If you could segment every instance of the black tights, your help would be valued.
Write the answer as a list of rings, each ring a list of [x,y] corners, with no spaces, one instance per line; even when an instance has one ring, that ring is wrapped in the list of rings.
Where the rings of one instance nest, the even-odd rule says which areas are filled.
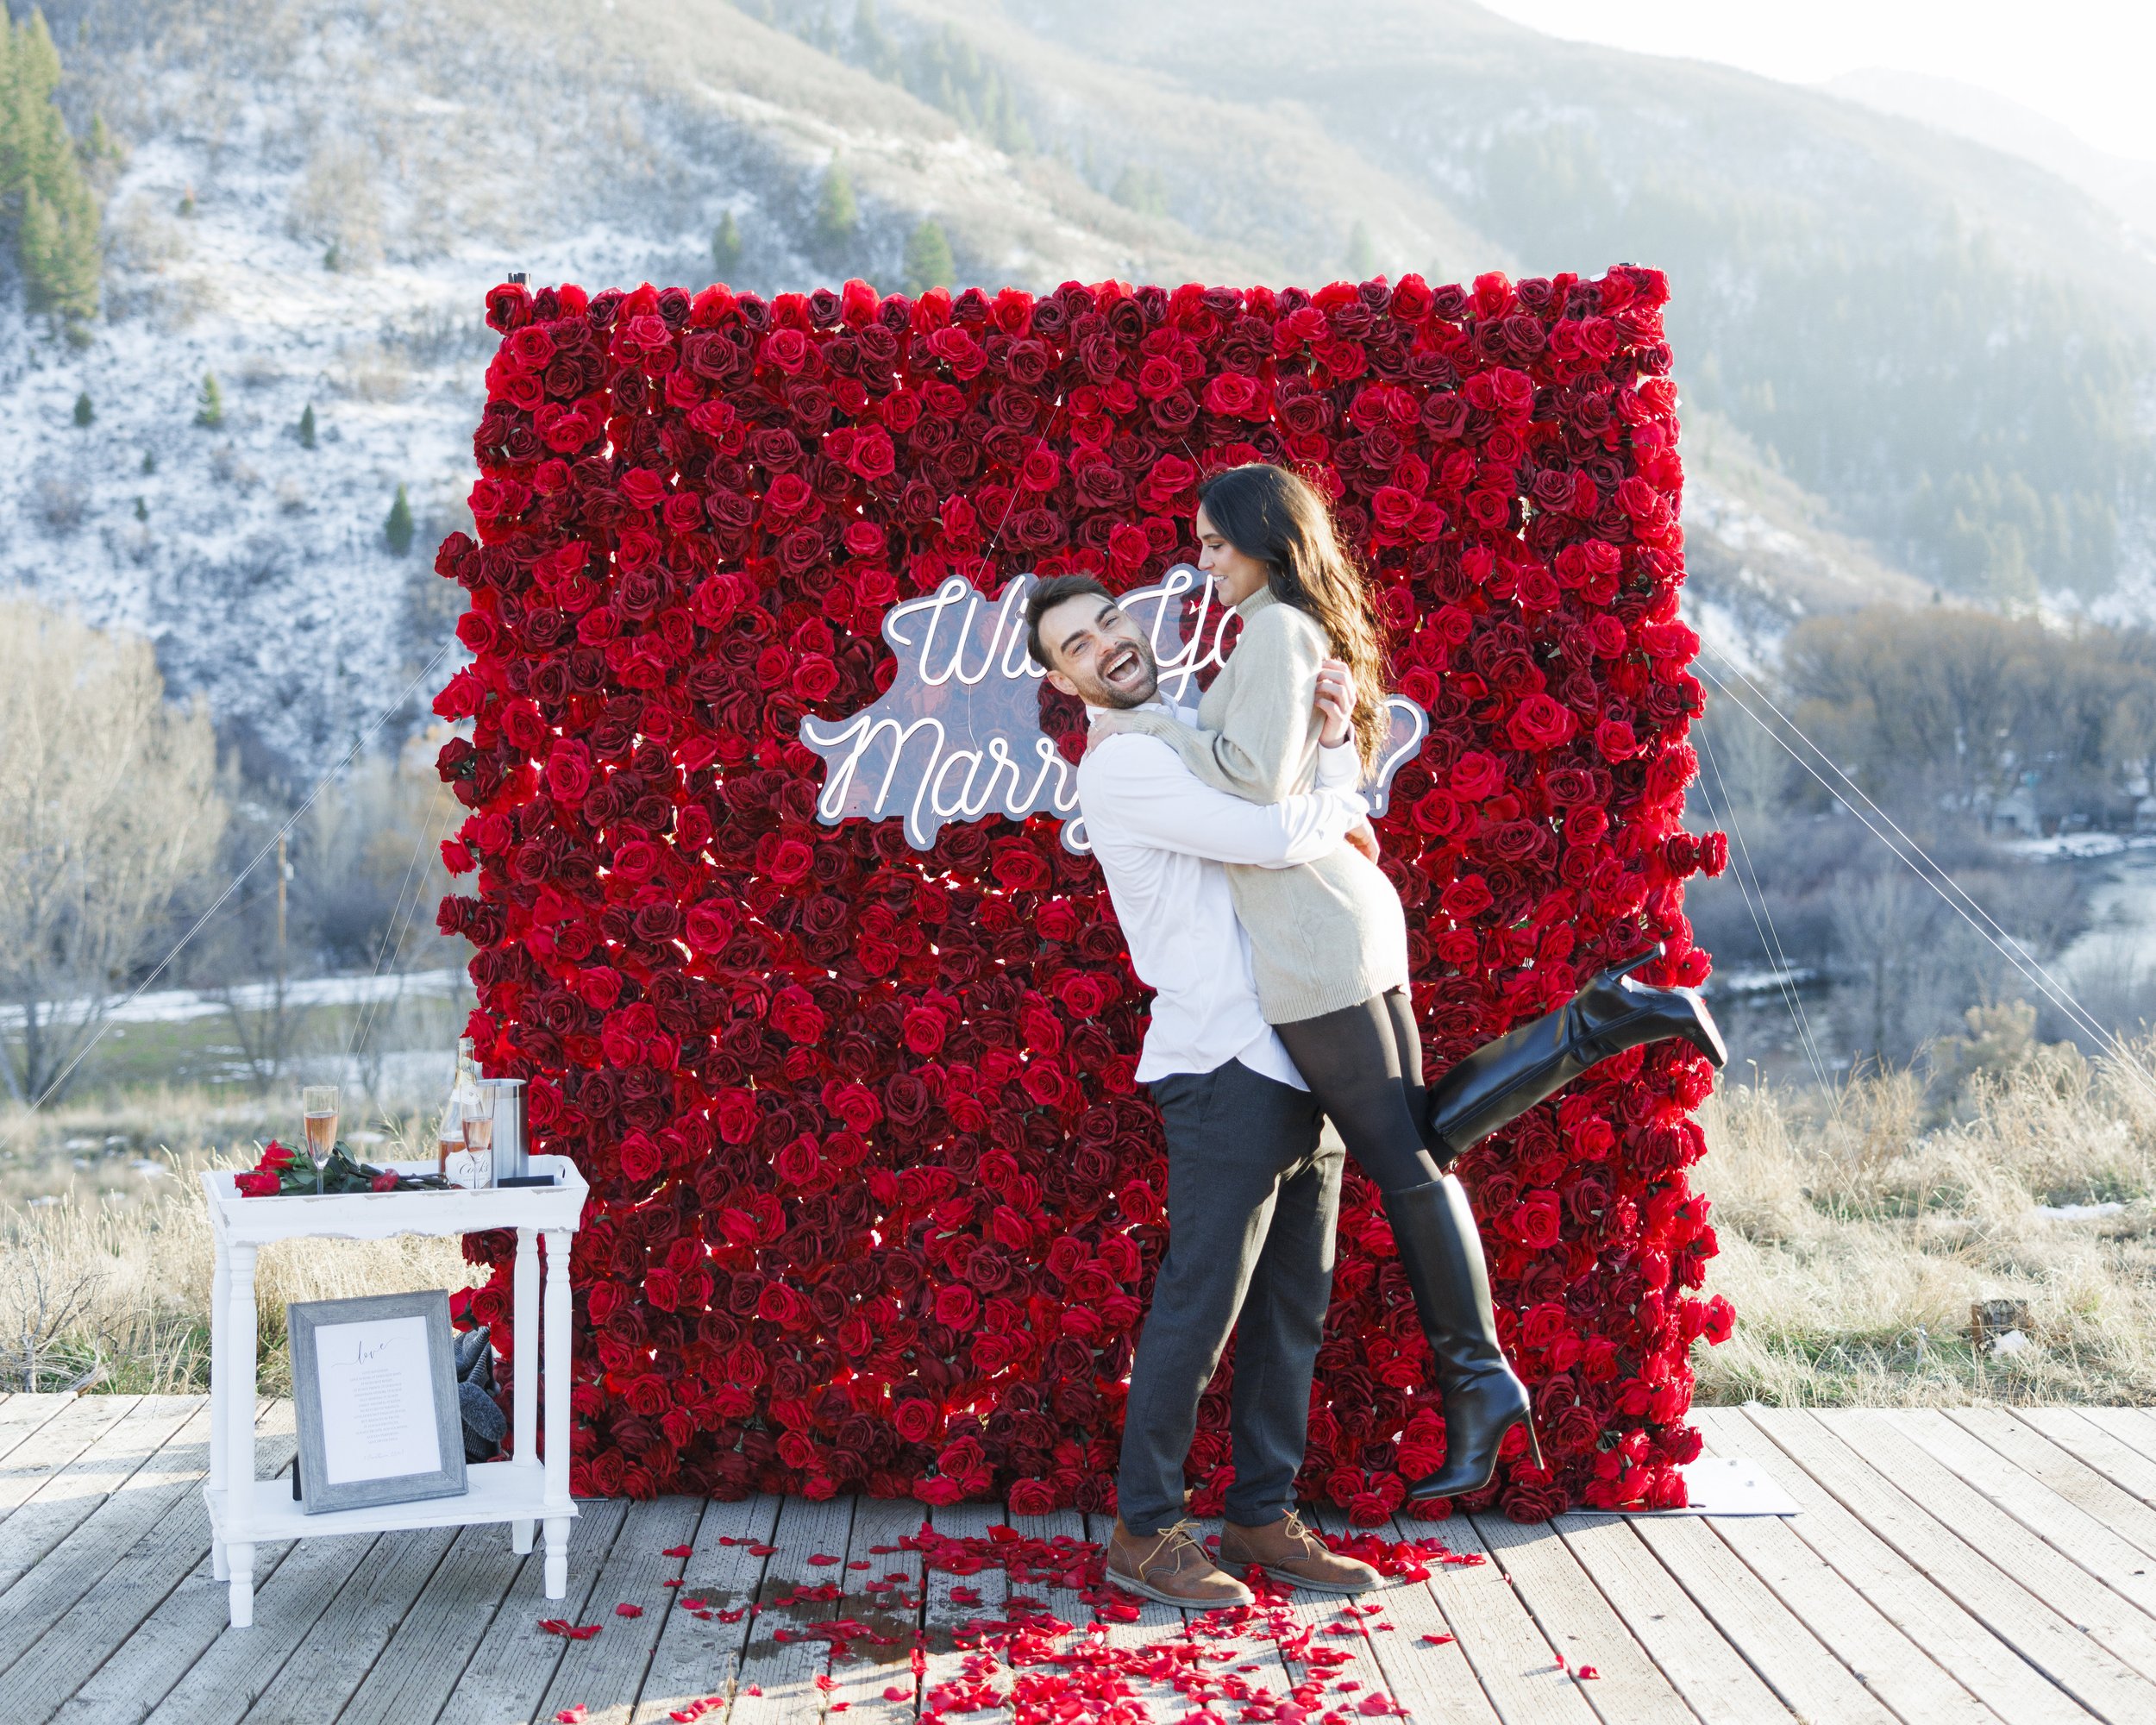
[[[1300,1074],[1363,1172],[1388,1194],[1437,1181],[1444,1171],[1426,1146],[1421,1123],[1427,1111],[1419,1036],[1406,990],[1395,989],[1339,1011],[1275,1026]]]

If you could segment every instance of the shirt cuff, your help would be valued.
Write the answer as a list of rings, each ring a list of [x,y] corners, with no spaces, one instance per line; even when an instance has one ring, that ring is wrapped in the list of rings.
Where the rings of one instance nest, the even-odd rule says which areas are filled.
[[[1314,783],[1315,787],[1324,789],[1353,789],[1358,787],[1361,776],[1359,758],[1352,737],[1348,740],[1336,746],[1319,746]]]

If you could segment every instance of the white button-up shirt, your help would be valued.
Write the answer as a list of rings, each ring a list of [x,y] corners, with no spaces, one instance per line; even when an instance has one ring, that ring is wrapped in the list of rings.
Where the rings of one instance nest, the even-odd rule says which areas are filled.
[[[1086,830],[1106,881],[1136,972],[1156,993],[1136,1077],[1146,1082],[1175,1073],[1206,1073],[1234,1059],[1268,1077],[1307,1090],[1284,1045],[1260,1013],[1248,935],[1235,913],[1224,862],[1286,869],[1328,855],[1367,813],[1352,743],[1320,750],[1316,789],[1272,805],[1254,804],[1204,784],[1160,739],[1123,731],[1096,740],[1078,766],[1075,782]],[[1152,705],[1194,726],[1196,710]]]

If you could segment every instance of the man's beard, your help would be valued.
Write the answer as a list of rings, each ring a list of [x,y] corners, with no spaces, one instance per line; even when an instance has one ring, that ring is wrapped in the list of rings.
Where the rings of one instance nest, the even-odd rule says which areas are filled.
[[[1149,643],[1142,637],[1131,649],[1118,649],[1110,659],[1119,658],[1124,650],[1135,650],[1147,673],[1142,691],[1120,689],[1102,679],[1094,679],[1087,697],[1088,704],[1114,710],[1131,710],[1155,701],[1158,697],[1158,667]]]

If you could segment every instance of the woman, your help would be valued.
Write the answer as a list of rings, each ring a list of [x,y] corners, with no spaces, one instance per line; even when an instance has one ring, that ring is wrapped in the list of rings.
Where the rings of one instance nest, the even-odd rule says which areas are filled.
[[[1250,935],[1261,1007],[1363,1171],[1378,1185],[1436,1364],[1447,1427],[1447,1460],[1436,1472],[1408,1484],[1413,1498],[1479,1490],[1494,1475],[1500,1444],[1521,1424],[1540,1467],[1527,1393],[1499,1346],[1482,1245],[1466,1193],[1444,1165],[1601,1058],[1647,1040],[1683,1034],[1721,1064],[1721,1043],[1695,990],[1652,988],[1630,979],[1659,949],[1595,978],[1570,1004],[1480,1049],[1426,1094],[1412,1005],[1405,920],[1397,893],[1370,857],[1347,844],[1320,862],[1288,869],[1229,867],[1238,914]],[[1200,702],[1196,729],[1164,714],[1134,711],[1095,718],[1095,730],[1141,730],[1169,743],[1208,784],[1269,804],[1311,787],[1319,744],[1346,741],[1315,708],[1321,677],[1352,683],[1352,736],[1366,770],[1374,769],[1386,739],[1382,638],[1363,580],[1340,545],[1322,499],[1286,469],[1253,463],[1223,472],[1203,485],[1194,527],[1218,596],[1243,618],[1241,640]]]

